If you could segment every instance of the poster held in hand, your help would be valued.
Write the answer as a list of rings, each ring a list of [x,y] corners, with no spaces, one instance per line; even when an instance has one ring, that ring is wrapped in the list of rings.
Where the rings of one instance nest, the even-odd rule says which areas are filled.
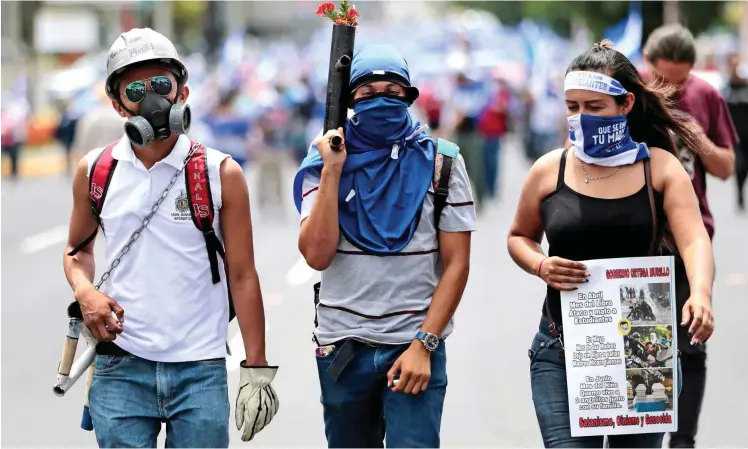
[[[590,272],[589,283],[579,284],[577,290],[561,293],[570,423],[572,436],[582,436],[673,432],[677,430],[677,400],[680,380],[678,374],[674,270],[672,257],[644,257],[582,261]]]

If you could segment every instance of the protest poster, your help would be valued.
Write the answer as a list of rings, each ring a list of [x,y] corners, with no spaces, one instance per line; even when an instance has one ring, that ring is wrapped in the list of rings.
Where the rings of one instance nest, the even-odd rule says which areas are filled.
[[[564,343],[571,431],[571,436],[581,436],[668,432],[677,431],[677,405],[678,379],[674,269],[672,257],[645,257],[641,258],[609,259],[582,261],[590,272],[589,282],[578,285],[577,291],[561,292]]]

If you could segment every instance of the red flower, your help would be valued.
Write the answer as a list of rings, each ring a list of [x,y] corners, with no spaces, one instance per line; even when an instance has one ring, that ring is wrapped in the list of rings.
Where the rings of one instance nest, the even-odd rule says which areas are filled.
[[[351,8],[347,13],[346,15],[346,19],[351,22],[355,22],[358,17],[359,19],[360,15],[360,14],[355,8]]]
[[[316,15],[323,17],[328,17],[335,9],[335,5],[331,2],[322,2],[318,7],[316,11]]]
[[[337,25],[358,26],[358,19],[361,15],[357,10],[350,5],[350,1],[340,1],[341,7],[339,11],[333,2],[324,2],[319,5],[316,11],[316,15],[329,18]]]

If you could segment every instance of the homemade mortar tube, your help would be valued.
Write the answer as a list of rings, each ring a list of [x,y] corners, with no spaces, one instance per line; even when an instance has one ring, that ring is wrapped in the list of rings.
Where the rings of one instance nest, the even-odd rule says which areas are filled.
[[[92,364],[96,355],[95,347],[98,342],[89,331],[82,319],[82,313],[79,304],[74,301],[68,307],[67,312],[70,319],[69,328],[64,347],[56,384],[53,387],[53,393],[57,396],[62,397],[75,383]],[[88,346],[84,353],[76,360],[73,361],[76,345],[70,350],[71,346],[68,341],[71,334],[76,336],[76,344],[79,337],[83,336]]]
[[[332,130],[336,130],[341,127],[345,128],[348,109],[350,102],[350,93],[349,89],[351,64],[354,50],[356,26],[340,25],[333,25],[329,66],[323,135]],[[342,136],[333,136],[330,143],[333,151],[341,151]]]

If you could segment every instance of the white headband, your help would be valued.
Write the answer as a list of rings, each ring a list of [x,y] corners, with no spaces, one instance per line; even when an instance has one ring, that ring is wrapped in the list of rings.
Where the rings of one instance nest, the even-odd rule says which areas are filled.
[[[623,95],[629,92],[618,81],[604,74],[598,72],[578,71],[574,71],[567,74],[565,78],[564,91],[572,89],[579,89],[597,92],[614,96]]]

